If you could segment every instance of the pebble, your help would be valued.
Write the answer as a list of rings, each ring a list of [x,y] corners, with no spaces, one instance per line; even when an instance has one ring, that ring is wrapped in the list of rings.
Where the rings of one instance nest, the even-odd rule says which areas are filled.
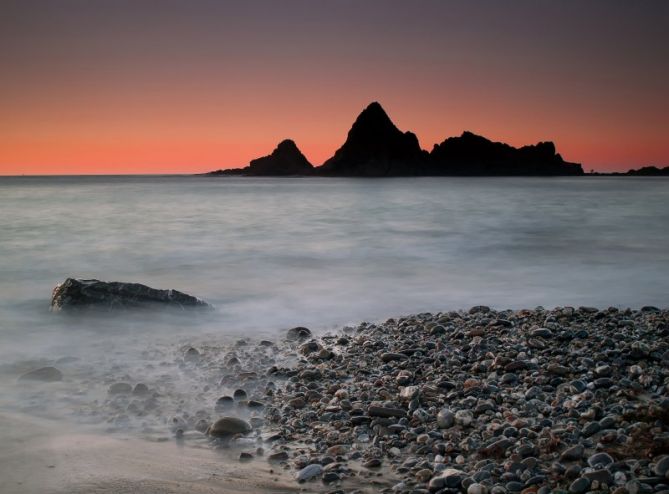
[[[270,454],[267,458],[268,462],[273,463],[277,463],[285,461],[289,459],[289,454],[285,451],[282,451]]]
[[[487,488],[485,485],[477,483],[472,483],[467,489],[467,494],[487,494]]]
[[[323,466],[319,464],[311,464],[298,471],[296,475],[296,481],[301,482],[307,481],[317,476],[320,476],[323,472]]]
[[[471,425],[474,419],[473,415],[470,411],[466,410],[460,410],[456,412],[454,417],[455,423],[464,427],[467,427]]]
[[[657,459],[653,468],[653,473],[661,477],[666,477],[669,470],[669,455],[664,455]]]
[[[437,417],[437,423],[438,427],[444,429],[452,427],[455,423],[455,415],[449,408],[444,408],[438,412]]]
[[[570,447],[563,451],[560,457],[560,461],[574,461],[579,460],[583,457],[584,453],[584,448],[582,444],[577,444]]]
[[[569,487],[569,492],[573,494],[582,494],[586,492],[590,487],[591,483],[589,479],[583,478],[581,477],[572,482]]]
[[[294,341],[306,339],[312,337],[312,332],[308,328],[304,327],[295,327],[288,330],[285,338],[289,341]]]
[[[403,417],[407,414],[406,410],[399,408],[379,406],[374,405],[369,407],[368,411],[368,415],[374,417],[387,417],[385,418],[394,417]]]
[[[237,434],[244,434],[250,432],[252,429],[251,425],[247,422],[239,418],[226,416],[220,418],[212,424],[208,430],[208,434],[215,437],[228,437]]]
[[[432,478],[429,483],[429,488],[431,492],[445,488],[458,488],[465,477],[465,475],[462,471],[451,468],[447,468],[438,475]]]
[[[587,462],[590,467],[595,467],[599,466],[602,467],[606,467],[611,464],[614,463],[614,459],[608,454],[604,452],[600,452],[593,455],[588,458]]]

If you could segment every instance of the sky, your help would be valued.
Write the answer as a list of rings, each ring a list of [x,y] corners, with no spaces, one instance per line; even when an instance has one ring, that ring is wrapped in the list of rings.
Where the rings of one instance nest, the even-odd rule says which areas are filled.
[[[462,1],[430,0],[246,0],[0,0],[0,175],[41,174],[188,173],[244,166],[252,159],[270,153],[280,140],[291,137],[314,165],[322,164],[343,142],[354,119],[369,102],[379,101],[400,129],[415,131],[424,150],[466,130],[517,146],[552,139],[565,160],[583,163],[585,170],[614,171],[652,164],[669,166],[669,1],[568,0]]]

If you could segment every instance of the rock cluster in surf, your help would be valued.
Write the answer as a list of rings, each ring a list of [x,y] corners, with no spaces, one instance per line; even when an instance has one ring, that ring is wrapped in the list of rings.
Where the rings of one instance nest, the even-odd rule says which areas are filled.
[[[251,161],[249,166],[239,169],[216,170],[208,175],[233,175],[256,176],[300,175],[359,177],[428,176],[523,176],[583,175],[582,165],[564,161],[551,142],[541,142],[535,145],[518,148],[502,143],[494,142],[470,132],[464,132],[460,137],[452,137],[435,146],[430,153],[421,149],[415,133],[399,131],[378,102],[373,102],[360,113],[348,133],[346,141],[333,155],[320,166],[313,168],[291,140],[283,141],[271,155]]]

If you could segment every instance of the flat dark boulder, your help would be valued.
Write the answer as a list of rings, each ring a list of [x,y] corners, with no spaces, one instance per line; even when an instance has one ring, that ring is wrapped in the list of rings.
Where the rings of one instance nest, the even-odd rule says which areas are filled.
[[[124,310],[131,309],[168,307],[182,310],[187,309],[206,309],[213,308],[210,304],[196,297],[174,290],[165,290],[152,288],[138,283],[108,282],[92,279],[85,280],[81,279],[67,278],[64,282],[54,288],[51,301],[51,311],[62,311],[92,308],[107,310]]]

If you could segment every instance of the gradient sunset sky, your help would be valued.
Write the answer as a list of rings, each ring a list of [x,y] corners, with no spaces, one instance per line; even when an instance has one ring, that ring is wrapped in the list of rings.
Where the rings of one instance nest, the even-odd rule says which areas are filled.
[[[584,1],[304,0],[231,1],[219,0],[0,0],[0,174],[190,173],[246,165],[250,159],[267,154],[284,138],[292,138],[313,164],[320,164],[338,149],[357,114],[371,101],[379,101],[400,129],[415,131],[424,150],[466,129],[516,146],[552,139],[565,159],[583,163],[585,170],[621,170],[648,164],[669,165],[669,0]]]

